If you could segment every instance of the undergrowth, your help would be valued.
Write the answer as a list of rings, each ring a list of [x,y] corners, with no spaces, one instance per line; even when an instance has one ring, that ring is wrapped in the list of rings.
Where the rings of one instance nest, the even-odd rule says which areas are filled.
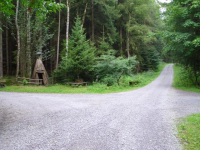
[[[158,71],[151,71],[145,72],[138,74],[130,76],[124,76],[120,79],[119,86],[117,83],[111,86],[108,86],[102,83],[95,82],[91,84],[90,83],[87,87],[83,86],[73,87],[65,85],[55,84],[57,85],[41,86],[32,86],[28,85],[22,86],[24,85],[16,86],[18,85],[7,86],[4,88],[0,89],[0,91],[6,91],[23,92],[42,93],[110,93],[126,91],[133,90],[144,86],[150,83],[157,78],[163,69],[163,68],[167,65],[163,63],[161,64],[160,64],[157,70]],[[129,85],[129,82],[133,82],[133,85]]]
[[[179,65],[174,65],[174,75],[173,86],[176,88],[183,90],[196,92],[200,92],[200,90],[199,86],[195,85],[195,78],[190,70],[188,70],[183,67]]]

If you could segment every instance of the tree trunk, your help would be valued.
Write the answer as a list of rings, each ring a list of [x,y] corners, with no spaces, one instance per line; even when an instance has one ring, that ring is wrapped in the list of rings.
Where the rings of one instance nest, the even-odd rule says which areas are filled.
[[[129,32],[127,30],[127,39],[126,44],[127,56],[129,60],[130,57],[130,43]]]
[[[2,35],[2,14],[0,11],[0,80],[3,76],[3,48],[2,43],[3,45],[2,40],[3,42]]]
[[[26,77],[27,75],[27,69],[28,67],[27,62],[28,58],[27,57],[25,44],[22,42],[26,42],[20,38],[20,57],[21,59],[19,61],[20,74],[22,77]]]
[[[85,20],[87,10],[88,4],[88,3],[87,1],[85,8],[82,20],[82,28],[83,28]]]
[[[68,51],[70,50],[68,50],[69,40],[69,20],[70,12],[69,1],[68,0],[66,1],[67,5],[67,17],[66,30],[66,57],[68,55]]]
[[[39,47],[39,51],[42,52],[43,44],[42,46],[43,42],[42,39],[43,41],[42,35],[43,37],[42,24],[43,24],[41,20],[41,22],[40,35],[39,39],[40,37]]]
[[[122,46],[123,42],[122,43],[123,40],[123,36],[122,25],[120,25],[120,55],[123,56],[123,44]]]
[[[56,60],[56,68],[54,69],[58,69],[59,56],[59,52],[60,40],[60,23],[61,15],[60,17],[61,10],[59,10],[59,19],[58,32],[58,37],[57,46],[57,50],[56,57],[57,55]],[[59,2],[61,5],[61,0]]]
[[[130,58],[130,37],[129,32],[130,24],[131,16],[129,13],[129,18],[127,32],[127,42],[126,40],[127,44],[126,42],[127,47],[126,47],[128,59]]]
[[[9,73],[9,48],[8,43],[9,39],[7,38],[9,38],[8,33],[8,22],[6,18],[6,62],[7,68],[7,72],[6,73],[8,77]]]
[[[94,42],[94,0],[92,0],[92,42]]]
[[[102,39],[103,37],[103,42],[105,42],[105,27],[103,25],[103,36]]]
[[[31,76],[32,65],[31,60],[31,40],[30,25],[31,17],[28,7],[27,10],[27,49],[26,53],[27,63],[27,73],[26,73],[28,78],[32,77]]]
[[[17,0],[16,8],[16,12],[15,21],[17,33],[17,49],[18,47],[17,52],[17,59],[16,74],[16,82],[18,80],[19,70],[19,64],[20,50],[20,37],[19,33],[18,18],[18,12],[19,4],[19,0]]]

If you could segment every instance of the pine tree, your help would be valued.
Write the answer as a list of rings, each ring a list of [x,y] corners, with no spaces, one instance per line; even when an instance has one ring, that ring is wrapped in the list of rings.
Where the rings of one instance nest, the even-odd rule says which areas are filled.
[[[69,76],[71,76],[74,78],[80,79],[80,78],[84,79],[88,79],[91,74],[92,70],[93,72],[94,57],[95,59],[94,51],[94,47],[90,45],[89,41],[87,40],[86,39],[86,35],[84,34],[84,30],[81,26],[81,20],[78,16],[77,18],[74,27],[72,30],[72,33],[69,39],[69,52],[67,58],[67,71],[69,74]]]

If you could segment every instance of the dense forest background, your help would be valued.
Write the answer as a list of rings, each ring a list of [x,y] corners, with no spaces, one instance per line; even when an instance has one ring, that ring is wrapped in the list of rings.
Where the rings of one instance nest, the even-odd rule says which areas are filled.
[[[109,82],[113,79],[117,82],[121,76],[150,70],[156,70],[161,60],[178,62],[193,70],[197,81],[199,76],[200,66],[196,64],[200,63],[199,17],[199,0],[175,0],[169,4],[164,4],[167,8],[165,16],[161,15],[160,8],[160,4],[154,0],[64,0],[4,0],[0,2],[0,27],[2,30],[0,32],[0,76],[6,75],[8,76],[13,75],[25,77],[31,77],[34,65],[37,58],[36,52],[42,52],[42,58],[49,76],[54,76],[58,82],[70,81],[81,78],[87,81],[102,80]]]

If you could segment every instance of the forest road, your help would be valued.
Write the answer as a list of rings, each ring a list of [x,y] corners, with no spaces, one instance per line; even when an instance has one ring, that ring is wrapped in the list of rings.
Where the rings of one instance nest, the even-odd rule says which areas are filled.
[[[157,79],[150,84],[137,90],[126,92],[107,94],[44,94],[22,93],[0,92],[0,150],[177,150],[182,149],[176,136],[176,122],[178,118],[195,113],[200,112],[200,94],[191,92],[186,92],[172,88],[173,72],[173,65],[167,65]]]

